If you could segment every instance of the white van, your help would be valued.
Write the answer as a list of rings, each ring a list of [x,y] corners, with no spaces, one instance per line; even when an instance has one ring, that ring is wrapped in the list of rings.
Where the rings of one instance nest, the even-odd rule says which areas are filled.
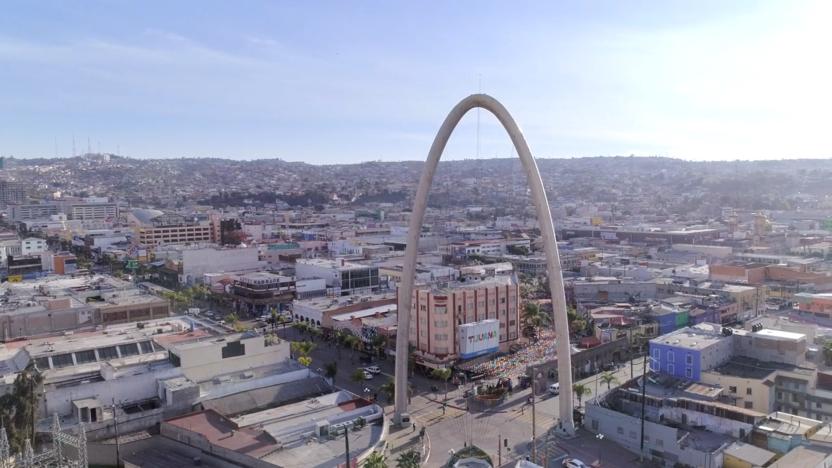
[[[559,395],[559,383],[554,383],[549,386],[549,393],[551,393],[553,395]]]

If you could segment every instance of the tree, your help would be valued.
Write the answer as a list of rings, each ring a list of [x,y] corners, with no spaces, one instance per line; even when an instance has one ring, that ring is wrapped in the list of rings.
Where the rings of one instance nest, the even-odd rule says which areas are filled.
[[[32,362],[27,367],[16,376],[10,393],[0,396],[0,420],[6,429],[11,447],[13,452],[22,452],[27,439],[32,440],[34,430],[32,426],[37,409],[36,395],[44,379]]]
[[[403,453],[397,458],[396,463],[396,468],[419,468],[421,461],[421,455],[416,451],[411,449]]]
[[[331,379],[335,380],[334,379],[337,374],[338,367],[336,362],[330,362],[324,365],[324,373],[325,377]]]
[[[377,451],[373,451],[363,462],[363,468],[388,468],[386,456],[382,453]]]
[[[302,365],[308,368],[311,364],[312,360],[311,357],[306,356],[302,356],[298,358],[298,362]]]
[[[437,379],[443,381],[445,386],[445,399],[447,399],[447,380],[451,377],[452,373],[451,369],[447,368],[437,368],[432,371],[432,376]]]
[[[371,345],[379,356],[381,356],[384,350],[387,345],[387,336],[380,333],[376,333],[373,337],[371,341]]]
[[[344,345],[348,347],[352,350],[354,356],[355,351],[361,349],[363,342],[359,338],[351,334],[347,334],[343,340]]]
[[[826,365],[832,365],[832,340],[828,341],[824,344],[823,353],[826,363]]]
[[[395,392],[395,382],[393,379],[389,379],[389,380],[380,386],[379,389],[382,393],[387,399],[389,403],[392,403],[394,398]]]
[[[309,357],[309,356],[316,346],[314,343],[307,341],[301,342],[292,342],[290,346],[293,355],[297,358],[305,357]]]
[[[605,372],[600,376],[600,380],[601,382],[606,384],[609,392],[612,383],[618,383],[618,379],[611,373],[609,372]]]
[[[351,375],[351,379],[355,382],[361,382],[366,380],[365,373],[366,372],[362,369],[356,369]]]
[[[523,313],[523,319],[525,326],[533,331],[533,335],[536,340],[539,335],[539,329],[544,326],[549,324],[551,321],[551,316],[541,310],[538,304],[534,302],[526,302]]]
[[[591,389],[587,385],[580,383],[575,383],[573,386],[573,391],[576,396],[578,400],[578,406],[581,407],[583,397],[591,394]]]

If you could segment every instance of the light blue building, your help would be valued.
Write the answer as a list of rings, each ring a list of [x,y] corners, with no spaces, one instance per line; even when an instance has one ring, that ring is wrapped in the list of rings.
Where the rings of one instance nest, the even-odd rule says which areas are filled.
[[[721,325],[712,323],[704,323],[691,327],[683,328],[652,339],[649,343],[651,370],[677,378],[695,381],[699,381],[702,372],[712,369],[724,363],[733,356],[733,337],[724,335]]]

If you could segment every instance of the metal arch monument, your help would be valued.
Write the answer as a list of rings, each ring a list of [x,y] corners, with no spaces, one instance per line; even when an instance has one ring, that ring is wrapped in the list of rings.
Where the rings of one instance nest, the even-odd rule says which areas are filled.
[[[442,124],[431,146],[416,194],[410,219],[401,284],[398,291],[398,323],[396,343],[395,376],[395,409],[394,422],[399,423],[407,410],[407,362],[409,351],[409,333],[411,306],[419,239],[427,202],[428,193],[441,156],[453,131],[463,116],[472,108],[484,108],[497,118],[509,135],[525,170],[532,195],[543,240],[554,315],[553,323],[556,331],[559,381],[562,390],[559,396],[560,431],[567,434],[574,434],[571,362],[567,313],[562,274],[552,218],[541,177],[534,159],[519,127],[507,110],[499,101],[486,94],[473,94],[460,101],[450,112]]]

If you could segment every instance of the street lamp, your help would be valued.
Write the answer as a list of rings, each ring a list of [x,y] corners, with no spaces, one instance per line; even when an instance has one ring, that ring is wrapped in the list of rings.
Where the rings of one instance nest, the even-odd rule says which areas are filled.
[[[599,441],[598,450],[598,466],[601,466],[601,456],[602,446],[601,442],[602,442],[605,436],[603,434],[599,433],[594,437]]]

